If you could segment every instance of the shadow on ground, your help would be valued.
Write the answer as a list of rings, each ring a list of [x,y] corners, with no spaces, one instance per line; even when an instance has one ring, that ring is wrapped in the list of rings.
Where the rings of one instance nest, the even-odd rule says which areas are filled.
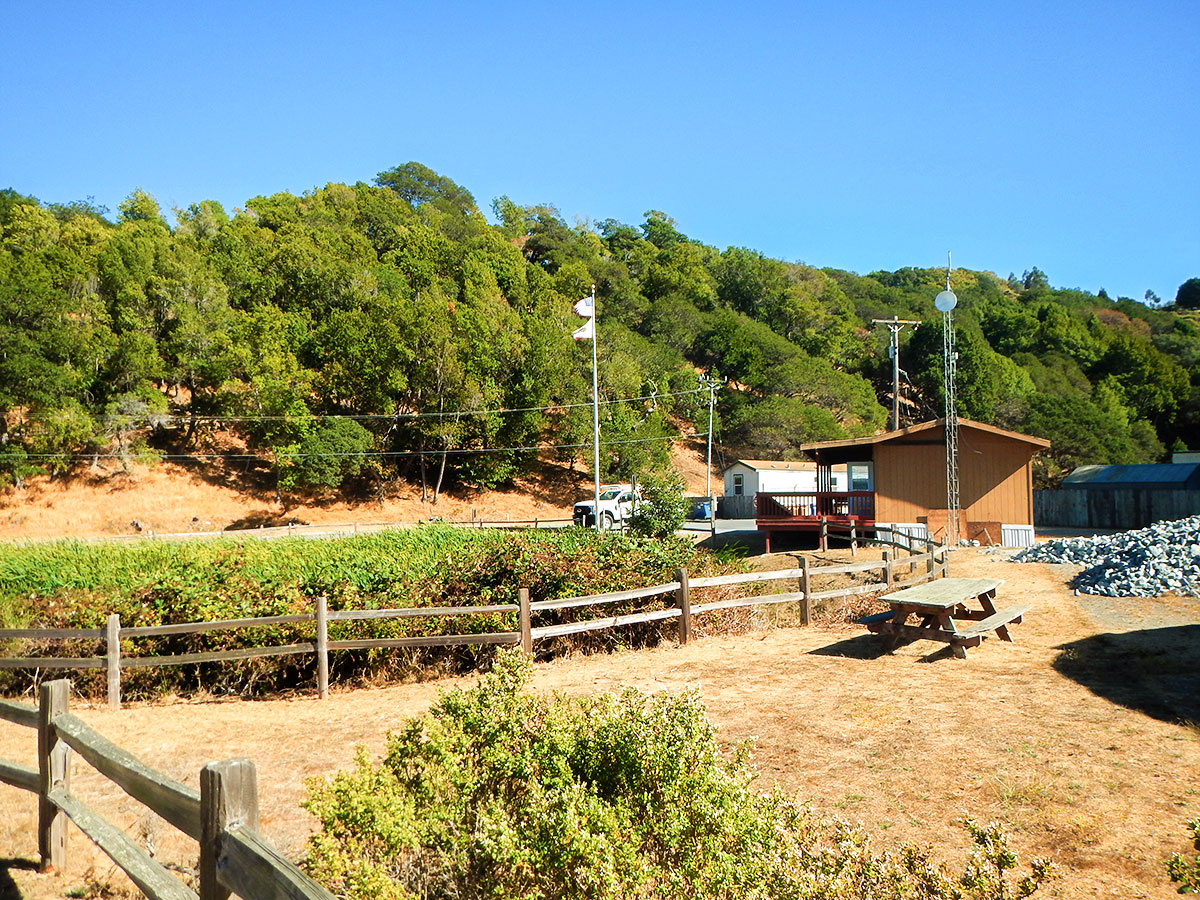
[[[831,656],[867,660],[875,659],[885,655],[889,652],[882,638],[874,634],[866,634],[844,639],[809,651],[809,655]]]
[[[829,656],[866,660],[876,659],[891,653],[884,638],[875,634],[867,634],[844,639],[831,644],[808,651],[808,655]],[[928,663],[954,659],[953,650],[948,646],[943,646],[919,657],[917,662]],[[896,647],[901,647],[914,642],[910,640],[901,640]]]
[[[38,863],[30,859],[12,858],[7,859],[0,859],[0,900],[20,900],[22,895],[17,885],[9,873],[13,870],[38,871]]]
[[[1118,633],[1104,633],[1064,644],[1057,648],[1062,651],[1053,664],[1057,671],[1106,699],[1163,721],[1200,723],[1200,625],[1193,624]]]

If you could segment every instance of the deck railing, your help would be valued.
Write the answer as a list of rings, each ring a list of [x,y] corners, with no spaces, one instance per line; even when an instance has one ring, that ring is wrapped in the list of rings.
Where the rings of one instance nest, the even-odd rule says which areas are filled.
[[[850,491],[846,492],[810,492],[758,493],[756,499],[756,516],[760,519],[784,519],[834,517],[853,517],[863,520],[874,520],[874,493],[870,491]]]

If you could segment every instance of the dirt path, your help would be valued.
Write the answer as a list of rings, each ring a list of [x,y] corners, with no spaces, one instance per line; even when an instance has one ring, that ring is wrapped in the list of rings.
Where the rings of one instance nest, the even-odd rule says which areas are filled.
[[[879,845],[897,847],[908,840],[930,842],[955,866],[964,858],[963,815],[1007,822],[1020,856],[1051,855],[1065,875],[1045,896],[1172,897],[1163,862],[1172,852],[1188,850],[1183,823],[1200,809],[1200,605],[1193,600],[1140,601],[1123,619],[1108,607],[1100,616],[1066,586],[1068,567],[1034,564],[1018,566],[982,552],[962,551],[954,556],[954,575],[1002,577],[1001,602],[1034,604],[1010,645],[992,638],[959,661],[925,641],[882,654],[877,639],[855,626],[771,629],[662,648],[538,664],[535,685],[582,695],[631,685],[647,690],[697,689],[729,742],[755,737],[763,786],[777,784],[826,812],[861,822]],[[114,742],[193,786],[205,761],[245,755],[258,764],[265,834],[288,854],[300,855],[310,823],[299,807],[305,777],[323,775],[350,764],[356,744],[378,752],[387,729],[425,708],[449,681],[334,693],[326,702],[307,697],[270,701],[137,705],[116,713],[85,707],[79,714]],[[71,865],[62,877],[35,874],[34,806],[28,795],[0,786],[0,897],[51,898],[89,879],[118,886],[124,879],[77,832],[72,836]],[[161,857],[189,867],[196,853],[78,761],[73,782],[79,796],[152,841]],[[32,765],[31,732],[0,722],[0,757]]]

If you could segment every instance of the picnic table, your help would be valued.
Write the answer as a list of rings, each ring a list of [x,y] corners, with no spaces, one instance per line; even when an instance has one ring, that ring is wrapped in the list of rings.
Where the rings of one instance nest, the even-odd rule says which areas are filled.
[[[978,646],[990,631],[1005,641],[1013,641],[1007,626],[1019,623],[1031,607],[1027,605],[1011,606],[998,611],[994,603],[997,588],[1004,583],[1001,579],[983,578],[944,578],[886,594],[879,599],[889,604],[892,609],[858,620],[871,631],[883,635],[891,650],[903,638],[936,640],[949,644],[958,658],[965,658],[967,648]],[[918,618],[917,624],[908,624],[909,617]]]

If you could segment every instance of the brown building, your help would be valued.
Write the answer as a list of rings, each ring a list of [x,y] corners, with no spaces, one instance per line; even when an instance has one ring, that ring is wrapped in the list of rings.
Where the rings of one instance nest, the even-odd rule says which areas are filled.
[[[768,551],[773,531],[818,531],[822,517],[833,527],[855,525],[860,533],[885,527],[916,536],[947,540],[947,502],[944,421],[940,419],[866,438],[803,445],[802,450],[817,463],[817,491],[804,494],[759,494],[756,515],[758,529],[766,533]],[[1033,543],[1032,456],[1051,445],[1049,441],[979,423],[959,419],[959,496],[961,536],[988,544],[1023,547]],[[845,467],[850,491],[831,491],[833,467]]]

